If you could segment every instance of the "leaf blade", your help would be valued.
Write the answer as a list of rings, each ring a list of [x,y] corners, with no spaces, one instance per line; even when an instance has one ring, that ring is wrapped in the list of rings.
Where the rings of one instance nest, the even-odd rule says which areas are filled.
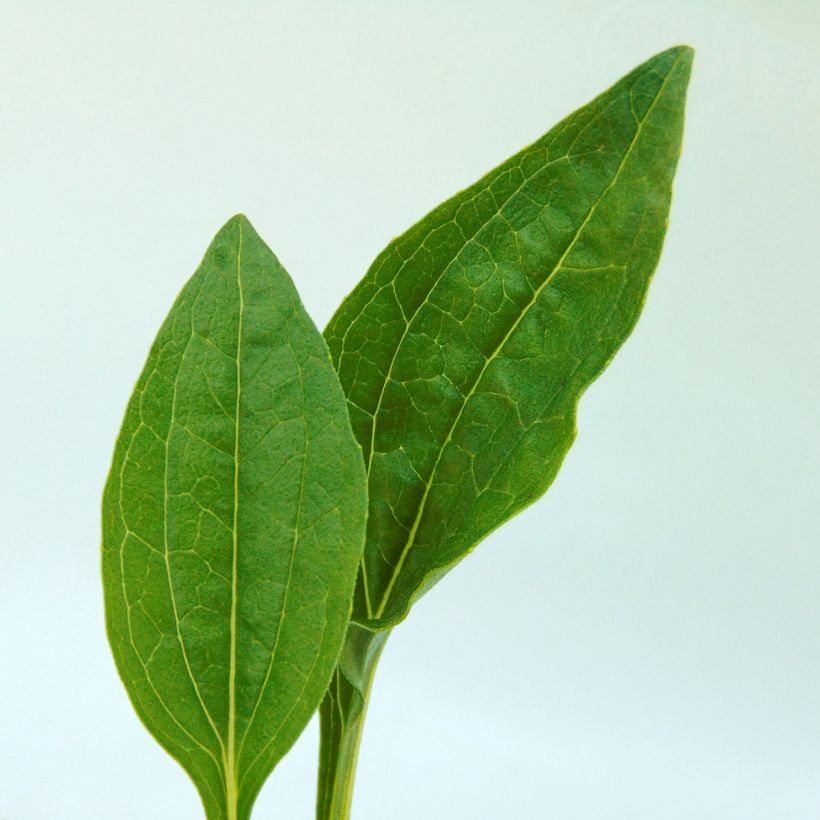
[[[108,632],[117,665],[136,710],[154,736],[186,769],[199,789],[209,818],[246,818],[266,776],[305,725],[322,696],[344,636],[355,573],[363,537],[366,503],[361,456],[350,430],[343,398],[323,341],[304,310],[288,275],[243,216],[230,220],[217,235],[197,272],[183,289],[157,337],[126,414],[103,499],[103,571]]]
[[[368,534],[353,619],[371,628],[388,628],[405,616],[414,600],[491,531],[546,491],[574,437],[575,406],[583,390],[604,368],[634,326],[659,254],[667,219],[672,179],[680,150],[685,93],[692,59],[692,50],[681,46],[655,56],[523,151],[432,212],[385,249],[324,331],[347,396],[355,432],[365,452],[370,500]],[[549,393],[551,406],[538,398]]]

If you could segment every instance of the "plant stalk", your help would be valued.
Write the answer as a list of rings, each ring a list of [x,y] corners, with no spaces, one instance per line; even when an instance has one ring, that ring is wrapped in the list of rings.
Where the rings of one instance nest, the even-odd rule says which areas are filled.
[[[350,623],[341,655],[326,695],[320,707],[320,745],[316,816],[317,820],[349,820],[350,816],[357,761],[372,682],[379,659],[390,631],[373,632]]]

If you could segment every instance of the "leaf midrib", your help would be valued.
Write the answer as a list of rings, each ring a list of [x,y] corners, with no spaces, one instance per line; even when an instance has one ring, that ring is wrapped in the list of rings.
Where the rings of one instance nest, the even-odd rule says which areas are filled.
[[[226,783],[226,796],[228,820],[236,820],[238,798],[235,754],[236,734],[236,679],[237,657],[237,610],[238,526],[239,507],[240,437],[241,365],[244,310],[244,300],[241,271],[243,235],[242,219],[237,223],[238,235],[236,274],[239,302],[236,356],[236,385],[234,439],[234,495],[232,541],[232,567],[231,590],[229,680],[228,695],[228,743],[225,755]]]
[[[486,360],[465,397],[457,414],[439,451],[425,486],[417,513],[398,561],[392,573],[375,616],[377,620],[382,618],[396,582],[415,539],[426,505],[437,469],[468,404],[478,388],[485,373],[534,305],[562,267],[563,263],[569,255],[600,204],[617,182],[622,171],[632,153],[643,128],[658,101],[662,96],[673,73],[681,58],[679,55],[669,68],[654,98],[642,118],[638,119],[635,115],[632,105],[632,87],[629,91],[630,110],[637,123],[635,132],[621,159],[611,180],[590,207],[567,247],[542,283],[535,291],[529,303],[525,306],[501,341]],[[393,360],[398,356],[398,345]]]

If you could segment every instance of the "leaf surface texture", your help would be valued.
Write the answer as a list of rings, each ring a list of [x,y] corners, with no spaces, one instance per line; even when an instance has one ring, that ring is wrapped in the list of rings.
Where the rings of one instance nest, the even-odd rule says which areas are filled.
[[[155,738],[185,767],[200,791],[209,820],[245,820],[266,776],[304,728],[324,693],[344,637],[364,532],[366,496],[361,452],[352,435],[343,396],[322,337],[308,317],[285,270],[243,216],[235,217],[222,228],[163,323],[126,411],[103,501],[103,571],[108,633],[120,674],[138,713]]]
[[[364,451],[370,500],[367,539],[354,606],[354,621],[371,628],[388,628],[402,619],[415,599],[492,530],[545,493],[575,435],[576,404],[585,388],[600,374],[635,325],[659,257],[667,222],[673,177],[681,146],[685,96],[692,58],[692,49],[680,46],[657,55],[472,186],[443,204],[386,247],[324,331],[348,401],[355,433]]]

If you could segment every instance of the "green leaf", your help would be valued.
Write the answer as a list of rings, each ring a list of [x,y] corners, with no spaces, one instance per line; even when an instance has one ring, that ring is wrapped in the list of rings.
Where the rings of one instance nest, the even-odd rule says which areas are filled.
[[[161,745],[182,764],[199,789],[209,820],[245,820],[268,773],[300,734],[324,694],[344,638],[364,535],[366,495],[361,452],[351,433],[345,402],[324,342],[305,311],[285,270],[242,215],[224,225],[165,320],[128,406],[103,498],[103,574],[108,634],[119,671],[137,713]]]
[[[673,177],[681,146],[685,96],[693,52],[685,46],[661,52],[471,187],[441,205],[385,249],[324,331],[349,404],[354,431],[363,448],[368,475],[369,513],[366,544],[354,606],[354,621],[373,629],[387,628],[403,619],[413,602],[491,531],[542,495],[551,483],[575,435],[576,404],[586,387],[600,374],[635,325],[659,257],[668,216]]]

